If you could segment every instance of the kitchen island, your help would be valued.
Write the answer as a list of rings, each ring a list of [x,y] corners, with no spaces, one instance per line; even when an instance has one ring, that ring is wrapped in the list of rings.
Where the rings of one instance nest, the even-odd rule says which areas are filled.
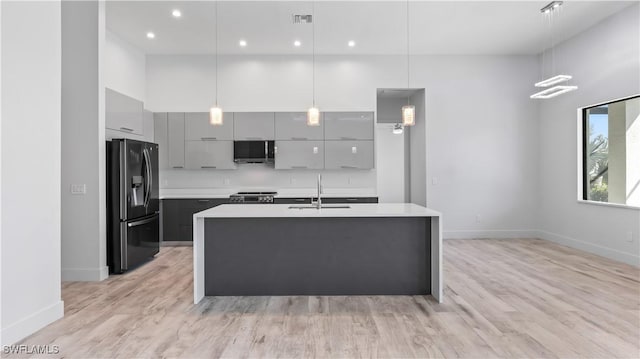
[[[442,302],[442,256],[441,213],[413,204],[383,204],[373,203],[317,208],[284,204],[225,204],[194,214],[194,303],[198,303],[204,296],[316,295],[430,295]]]

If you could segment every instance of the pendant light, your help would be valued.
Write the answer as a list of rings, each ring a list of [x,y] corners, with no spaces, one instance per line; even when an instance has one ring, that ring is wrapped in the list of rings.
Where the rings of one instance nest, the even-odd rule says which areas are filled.
[[[401,111],[402,121],[402,126],[411,126],[415,125],[415,106],[410,104],[410,95],[408,95],[407,100],[407,105],[403,106]],[[407,91],[410,87],[410,63],[409,40],[409,0],[407,0],[406,7],[406,22],[405,20],[406,28],[407,52]]]
[[[210,124],[215,126],[219,126],[223,125],[223,113],[222,109],[218,105],[218,1],[215,1],[215,103],[214,107],[210,108],[209,118]]]
[[[311,18],[312,26],[312,107],[308,109],[307,116],[307,126],[320,126],[320,113],[319,109],[315,106],[315,20],[315,0],[312,3],[312,14]]]
[[[577,90],[578,86],[568,85],[558,85],[572,79],[571,75],[556,75],[538,82],[534,84],[535,87],[546,88],[530,96],[533,99],[549,99],[571,91]],[[540,9],[541,13],[548,18],[550,37],[551,64],[550,65],[552,75],[555,71],[554,45],[553,32],[553,16],[558,13],[563,2],[564,1],[553,1]],[[544,74],[545,56],[545,52],[543,49],[542,58],[542,74]]]

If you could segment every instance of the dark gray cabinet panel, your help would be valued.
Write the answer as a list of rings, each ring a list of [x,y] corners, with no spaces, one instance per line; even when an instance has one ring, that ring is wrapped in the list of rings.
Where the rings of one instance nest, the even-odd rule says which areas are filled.
[[[193,225],[193,214],[223,204],[229,203],[228,199],[162,199],[162,224],[163,242],[188,242],[192,241]]]
[[[378,203],[378,197],[322,197],[322,202],[328,204],[337,204],[360,203]],[[311,204],[312,197],[281,197],[279,198],[274,198],[274,204]],[[314,201],[316,200],[316,196],[312,196]]]
[[[297,197],[293,198],[274,198],[274,204],[310,204],[311,202],[311,197]]]

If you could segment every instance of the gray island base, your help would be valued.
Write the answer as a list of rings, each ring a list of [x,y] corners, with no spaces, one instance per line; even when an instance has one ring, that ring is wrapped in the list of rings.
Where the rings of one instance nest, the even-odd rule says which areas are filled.
[[[287,205],[248,205],[234,204],[220,206],[194,214],[194,302],[198,303],[204,296],[340,295],[431,295],[440,302],[442,297],[440,213],[414,204],[354,204],[345,209],[292,209]]]

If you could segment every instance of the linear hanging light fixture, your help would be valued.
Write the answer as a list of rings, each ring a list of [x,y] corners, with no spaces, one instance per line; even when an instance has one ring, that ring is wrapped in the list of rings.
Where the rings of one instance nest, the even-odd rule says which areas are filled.
[[[402,126],[411,126],[415,125],[415,106],[410,104],[410,94],[408,94],[407,99],[407,105],[403,106],[401,110]],[[409,23],[409,0],[407,0],[406,5],[406,19],[405,24],[406,24],[407,58],[407,91],[410,87],[410,57],[409,30],[410,32]]]
[[[209,114],[210,118],[209,117],[210,124],[215,126],[219,126],[223,125],[223,113],[222,109],[218,105],[218,1],[215,1],[215,59],[215,103],[214,107],[210,108]]]
[[[315,0],[312,3],[312,12],[311,16],[312,30],[312,106],[308,109],[307,116],[307,126],[320,126],[320,112],[315,103]]]
[[[533,99],[549,99],[571,91],[577,90],[579,88],[574,85],[557,85],[566,82],[572,79],[571,75],[560,75],[556,75],[538,82],[533,85],[536,87],[544,87],[545,89],[530,96]],[[551,73],[555,72],[555,57],[554,59],[555,46],[553,38],[553,20],[554,12],[559,9],[563,2],[564,1],[553,1],[539,10],[543,15],[548,17],[550,31]],[[544,67],[545,51],[542,52],[542,73],[544,73]]]

